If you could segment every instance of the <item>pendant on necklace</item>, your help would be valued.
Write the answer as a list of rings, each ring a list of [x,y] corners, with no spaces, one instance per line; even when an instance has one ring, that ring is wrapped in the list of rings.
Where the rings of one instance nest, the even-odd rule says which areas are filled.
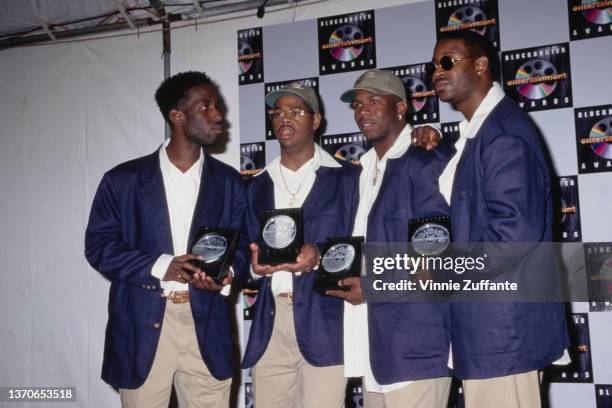
[[[289,201],[288,206],[289,208],[293,208],[295,203],[295,198],[296,194],[290,194],[291,197]]]

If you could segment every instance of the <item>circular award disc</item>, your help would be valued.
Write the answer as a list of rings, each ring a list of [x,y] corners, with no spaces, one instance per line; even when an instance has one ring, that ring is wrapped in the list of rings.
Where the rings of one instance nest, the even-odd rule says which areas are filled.
[[[448,246],[450,242],[450,234],[447,228],[437,223],[426,223],[417,229],[412,236],[412,246],[418,253],[425,256],[436,255],[444,251]]]
[[[290,217],[286,215],[276,215],[267,220],[263,228],[262,236],[265,243],[272,248],[281,249],[290,245],[295,239],[297,231],[297,227],[295,221]]]
[[[202,256],[204,262],[207,263],[214,262],[220,259],[225,255],[228,246],[226,238],[216,233],[208,233],[203,236],[197,241],[192,250],[192,253]]]
[[[592,138],[598,138],[602,140],[601,142],[594,143],[590,146],[595,154],[605,159],[610,160],[612,159],[612,143],[607,141],[607,137],[612,137],[612,117],[606,117],[595,124],[591,129],[589,137]]]
[[[557,71],[555,66],[550,61],[538,58],[527,61],[521,65],[517,71],[515,77],[518,80],[523,80],[535,77],[556,75]],[[525,97],[531,99],[541,99],[546,97],[554,91],[557,85],[557,81],[547,81],[549,82],[529,83],[521,84],[517,86],[518,92]]]
[[[336,273],[348,270],[354,261],[356,252],[354,247],[347,243],[339,243],[330,247],[323,256],[321,260],[322,265],[327,272]]]
[[[363,39],[364,35],[359,27],[351,24],[347,24],[339,27],[332,33],[329,39],[330,44],[340,43]],[[363,52],[363,46],[359,45],[355,46],[342,46],[334,48],[330,48],[330,54],[336,59],[343,62],[348,62],[357,58]]]

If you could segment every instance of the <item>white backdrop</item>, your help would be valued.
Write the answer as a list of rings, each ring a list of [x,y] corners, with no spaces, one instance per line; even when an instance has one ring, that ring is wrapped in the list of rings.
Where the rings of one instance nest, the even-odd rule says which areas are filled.
[[[77,386],[77,407],[119,407],[117,393],[100,379],[108,288],[108,282],[88,266],[83,255],[83,238],[92,198],[102,173],[120,162],[149,153],[160,145],[164,132],[163,120],[153,100],[153,93],[163,78],[160,33],[0,51],[0,260],[2,264],[0,275],[0,346],[0,386]],[[336,0],[279,12],[268,12],[263,20],[251,17],[172,31],[172,73],[190,69],[204,70],[218,83],[229,108],[230,140],[221,159],[237,167],[239,162],[239,137],[236,33],[238,29],[309,19],[347,12],[410,3],[415,1],[387,0]],[[14,403],[1,406],[40,407],[40,403]],[[53,403],[55,407],[76,405]]]

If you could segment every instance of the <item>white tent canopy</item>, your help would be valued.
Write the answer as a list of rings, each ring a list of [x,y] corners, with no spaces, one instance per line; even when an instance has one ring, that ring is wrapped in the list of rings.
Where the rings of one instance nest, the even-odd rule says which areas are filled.
[[[262,9],[263,5],[267,7],[295,5],[302,0],[131,0],[31,0],[24,1],[13,0],[0,1],[0,49],[43,41],[55,41],[66,37],[127,28],[137,31],[140,27],[158,24],[164,19],[171,21],[199,19],[205,20],[221,16],[237,17],[255,13],[255,10]]]

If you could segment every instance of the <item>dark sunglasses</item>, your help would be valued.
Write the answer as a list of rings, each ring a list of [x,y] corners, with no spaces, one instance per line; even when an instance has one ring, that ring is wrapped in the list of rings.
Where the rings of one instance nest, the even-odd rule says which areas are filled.
[[[458,58],[451,57],[447,56],[443,56],[440,60],[438,64],[432,61],[425,64],[425,71],[429,76],[433,76],[433,75],[437,68],[441,68],[445,71],[449,71],[453,68],[455,64],[469,58],[477,58],[480,56],[476,56],[472,55],[474,56],[469,56]]]

